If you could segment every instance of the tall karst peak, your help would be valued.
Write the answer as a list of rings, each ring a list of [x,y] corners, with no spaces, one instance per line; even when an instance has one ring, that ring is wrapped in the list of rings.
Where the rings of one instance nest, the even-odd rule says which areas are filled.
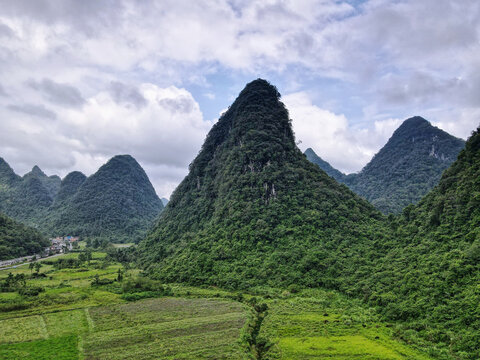
[[[442,151],[441,147],[445,146],[449,147],[450,143],[460,144],[463,148],[464,141],[455,137],[440,129],[434,126],[427,120],[419,116],[415,116],[404,121],[398,129],[394,131],[388,143],[392,143],[407,142],[410,149],[421,145],[417,145],[420,143],[431,145],[431,147],[427,146],[425,149],[430,155],[438,158],[439,160],[452,162],[455,160],[457,151],[453,159],[447,151]]]
[[[73,171],[66,175],[64,179],[62,181],[62,185],[65,184],[69,184],[73,182],[78,182],[76,181],[83,182],[87,177],[82,172],[78,171]]]
[[[218,148],[235,146],[244,147],[250,158],[255,156],[253,149],[247,151],[252,145],[256,147],[257,142],[252,140],[262,137],[266,140],[275,137],[277,143],[294,148],[294,138],[286,109],[279,100],[280,95],[277,89],[264,79],[257,79],[246,85],[235,101],[212,128],[207,137],[199,155],[192,164],[192,168],[201,170],[214,155]]]
[[[41,170],[39,166],[35,165],[30,172],[29,172],[23,176],[24,182],[32,183],[32,179],[38,179],[46,190],[51,200],[56,196],[60,188],[61,182],[60,177],[56,175],[48,176]]]
[[[399,129],[404,128],[412,127],[416,127],[424,125],[431,125],[429,121],[424,118],[420,116],[414,116],[405,120],[399,128]]]
[[[372,206],[335,181],[308,161],[296,146],[289,116],[276,88],[263,79],[248,83],[227,111],[211,129],[200,152],[190,166],[190,172],[176,189],[152,231],[139,247],[139,254],[148,270],[160,278],[222,285],[264,283],[275,277],[285,282],[293,281],[288,272],[293,264],[277,267],[284,261],[283,248],[298,253],[299,259],[307,255],[308,249],[324,247],[326,240],[342,242],[352,238],[354,232],[364,233],[360,223],[375,222],[379,214]],[[253,279],[252,272],[259,274]]]
[[[393,134],[386,144],[362,170],[359,174],[347,177],[345,181],[354,191],[365,197],[381,210],[386,213],[398,213],[406,206],[416,202],[437,184],[443,171],[456,159],[458,154],[464,146],[465,142],[432,125],[426,120],[418,116],[406,120]]]

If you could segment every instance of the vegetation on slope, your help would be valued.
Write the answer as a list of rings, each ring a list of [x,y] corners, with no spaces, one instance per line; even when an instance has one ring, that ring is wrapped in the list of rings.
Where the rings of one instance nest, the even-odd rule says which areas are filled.
[[[41,235],[38,231],[28,227],[13,220],[2,214],[0,214],[0,260],[15,258],[27,255],[31,255],[42,251],[44,247],[48,246],[49,244],[48,240]]]
[[[347,354],[355,354],[355,359],[364,360],[375,358],[390,359],[427,359],[421,353],[395,339],[395,329],[379,321],[377,313],[356,301],[332,291],[318,290],[297,291],[294,286],[289,291],[267,288],[256,288],[247,293],[226,291],[213,287],[194,287],[178,284],[164,286],[170,293],[156,293],[154,298],[138,301],[149,287],[158,286],[158,282],[138,275],[138,269],[122,267],[112,259],[113,252],[92,252],[88,248],[80,252],[67,254],[55,259],[43,260],[40,274],[32,273],[28,265],[0,272],[0,358],[5,359],[98,359],[156,359],[160,357],[167,359],[300,359],[305,352],[314,353],[317,358],[343,358]],[[326,347],[312,346],[312,337],[327,343]],[[25,288],[42,288],[41,292],[35,294],[24,292]],[[353,337],[355,341],[346,344]]]
[[[332,167],[325,161],[320,158],[309,148],[305,153],[308,159],[317,165],[338,181],[346,184],[355,192],[368,200],[376,207],[384,213],[398,213],[408,205],[416,203],[437,184],[443,171],[454,162],[458,154],[464,146],[464,142],[433,126],[426,120],[420,117],[414,117],[404,121],[402,125],[395,131],[387,143],[358,174],[345,175]]]
[[[330,176],[336,180],[341,183],[344,183],[346,175],[334,168],[326,161],[325,161],[318,156],[311,148],[308,148],[304,153],[308,160],[313,163],[317,165]]]
[[[244,288],[260,282],[277,286],[295,283],[309,286],[334,285],[339,269],[324,260],[331,257],[344,258],[346,250],[352,245],[372,241],[378,230],[374,225],[381,216],[373,207],[310,163],[296,146],[287,110],[279,100],[279,92],[263,79],[249,83],[229,109],[212,128],[200,152],[190,167],[190,172],[176,190],[154,229],[140,245],[139,257],[151,274],[163,280],[213,284],[231,288]]]
[[[56,176],[47,176],[36,166],[22,178],[17,175],[4,160],[0,158],[0,210],[17,220],[34,227],[51,236],[66,235],[88,236],[107,241],[137,241],[143,238],[155,219],[163,208],[163,204],[156,194],[145,172],[131,155],[115,156],[93,175],[87,179],[85,175],[77,171],[68,174],[62,181]]]
[[[310,289],[293,294],[283,299],[265,300],[268,307],[268,313],[263,322],[259,336],[264,339],[268,339],[268,349],[261,359],[293,359],[297,360],[318,359],[360,359],[405,360],[409,359],[422,360],[433,359],[424,352],[416,351],[412,347],[394,340],[398,332],[397,327],[387,323],[383,323],[373,309],[365,307],[360,301],[347,298],[335,292],[318,289]]]
[[[479,291],[478,230],[479,221],[478,186],[479,173],[478,132],[473,135],[458,160],[444,175],[439,185],[417,206],[409,205],[399,217],[382,217],[367,203],[308,162],[295,146],[286,109],[279,103],[277,90],[260,79],[249,84],[210,132],[201,151],[190,167],[190,173],[175,191],[167,208],[160,218],[155,228],[139,246],[139,259],[151,275],[163,281],[218,285],[228,288],[247,288],[260,284],[282,287],[292,284],[308,287],[326,287],[336,289],[348,295],[359,297],[378,308],[385,318],[399,322],[406,330],[402,336],[409,341],[433,344],[432,354],[437,358],[477,359],[480,355]],[[402,128],[393,138],[409,139]],[[432,157],[446,158],[445,154],[434,149]],[[425,120],[413,119],[416,128]],[[441,136],[433,141],[442,144]]]
[[[75,171],[68,174],[62,181],[58,192],[55,198],[54,203],[55,207],[62,203],[63,203],[71,199],[77,192],[80,187],[85,181],[87,178],[84,174],[78,171]]]
[[[30,172],[24,175],[23,179],[36,178],[40,181],[47,191],[50,198],[54,199],[60,188],[61,182],[60,177],[56,175],[48,176],[36,165],[35,165]]]
[[[384,315],[390,319],[404,322],[407,328],[444,349],[438,353],[443,358],[476,359],[480,358],[480,256],[480,134],[478,129],[471,137],[453,165],[445,171],[438,185],[415,206],[409,205],[398,218],[388,217],[393,236],[384,238],[380,246],[384,247],[386,255],[379,258],[373,258],[376,250],[370,249],[366,252],[368,261],[356,256],[352,259],[354,270],[344,272],[341,290],[346,293],[362,297],[370,303],[379,307]]]
[[[57,184],[59,185],[60,181],[59,177],[47,177],[36,165],[31,171],[22,178],[16,174],[4,160],[0,157],[0,210],[16,220],[31,226],[37,227],[45,215],[49,206],[52,204],[55,191]]]
[[[93,175],[86,179],[81,173],[73,173],[68,175],[62,184],[61,190],[46,220],[46,228],[50,233],[69,234],[107,239],[118,242],[130,241],[137,241],[142,238],[160,212],[163,206],[148,178],[144,171],[134,158],[128,155],[120,155],[111,159]]]

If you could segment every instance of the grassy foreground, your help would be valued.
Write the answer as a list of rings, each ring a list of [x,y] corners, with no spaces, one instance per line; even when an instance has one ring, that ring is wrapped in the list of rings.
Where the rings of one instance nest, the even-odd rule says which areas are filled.
[[[0,292],[0,359],[233,359],[359,359],[363,360],[386,359],[413,359],[426,360],[431,358],[410,346],[400,342],[394,326],[380,322],[374,311],[353,300],[348,299],[334,292],[318,290],[291,291],[257,288],[247,293],[235,293],[213,288],[200,288],[171,284],[166,295],[142,289],[134,290],[128,294],[122,293],[122,285],[139,277],[137,269],[124,270],[123,281],[116,280],[121,265],[105,258],[106,253],[96,252],[91,260],[76,268],[60,268],[51,263],[42,266],[39,277],[33,276],[27,265],[0,272],[0,281],[5,281],[10,270],[13,275],[25,274],[27,287],[43,287],[43,291],[34,296],[25,295],[12,291]],[[78,259],[79,253],[73,253],[60,257]]]
[[[428,360],[430,357],[394,339],[395,330],[392,325],[380,322],[375,314],[358,303],[344,298],[335,293],[319,290],[310,290],[302,292],[299,296],[286,299],[274,299],[268,301],[269,311],[263,322],[260,335],[272,344],[263,359],[335,359],[396,360],[411,359]]]

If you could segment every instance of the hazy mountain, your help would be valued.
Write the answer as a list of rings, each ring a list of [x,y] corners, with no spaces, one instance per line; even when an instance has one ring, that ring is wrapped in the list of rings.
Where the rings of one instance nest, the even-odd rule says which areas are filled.
[[[200,152],[191,165],[189,173],[174,192],[167,207],[160,217],[154,229],[140,245],[139,252],[142,263],[152,275],[164,280],[214,284],[229,287],[243,287],[263,283],[277,284],[299,283],[311,286],[334,283],[336,270],[323,271],[322,259],[329,252],[336,253],[353,243],[361,244],[370,238],[368,226],[373,226],[380,215],[371,205],[357,196],[345,186],[339,184],[316,166],[309,162],[296,146],[287,110],[279,100],[280,95],[274,86],[260,79],[248,84],[228,110],[211,129]]]
[[[84,174],[78,171],[75,171],[68,174],[62,181],[58,192],[55,198],[54,206],[58,206],[58,204],[62,203],[71,199],[77,192],[80,187],[84,182],[88,178]]]
[[[0,159],[0,210],[16,220],[32,226],[37,227],[39,222],[43,219],[49,206],[52,204],[54,195],[58,190],[60,182],[60,178],[56,176],[47,177],[36,165],[32,170],[23,177],[16,175],[8,164],[2,159]]]
[[[344,175],[317,156],[312,150],[305,153],[308,159],[313,162],[337,180],[346,184],[355,192],[368,200],[380,210],[385,213],[398,213],[406,206],[416,202],[437,184],[443,171],[453,162],[464,145],[464,141],[453,136],[433,126],[426,120],[418,116],[406,120],[393,134],[387,143],[358,174]]]
[[[47,190],[50,197],[53,200],[60,188],[61,183],[61,179],[58,175],[48,176],[36,165],[35,165],[30,172],[23,176],[24,181],[30,178],[36,178],[40,180],[43,185]]]
[[[85,179],[83,174],[76,172],[69,174],[63,181],[57,202],[48,219],[48,230],[60,234],[72,234],[107,238],[116,241],[132,241],[144,236],[147,230],[163,208],[162,202],[158,197],[145,172],[134,158],[128,155],[120,155],[112,158],[93,175]]]
[[[309,161],[317,165],[330,176],[332,177],[339,182],[344,182],[346,175],[334,168],[327,162],[322,159],[310,148],[308,148],[304,153]]]
[[[7,185],[11,186],[12,185],[16,183],[21,180],[20,176],[16,175],[12,168],[9,165],[4,159],[0,157],[0,185],[6,186]]]
[[[164,207],[168,204],[169,200],[163,197],[161,199],[162,203],[164,206]]]
[[[63,235],[70,234],[100,237],[122,241],[138,240],[143,237],[163,207],[145,172],[132,156],[124,155],[114,157],[89,178],[77,171],[70,173],[62,180],[57,176],[48,176],[37,166],[22,177],[16,175],[7,163],[0,157],[0,210],[17,220],[35,227],[49,235]]]

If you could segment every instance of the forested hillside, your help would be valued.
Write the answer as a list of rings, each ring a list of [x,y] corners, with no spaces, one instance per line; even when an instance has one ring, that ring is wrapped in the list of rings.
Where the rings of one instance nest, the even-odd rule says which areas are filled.
[[[228,110],[211,129],[200,152],[190,167],[190,172],[174,192],[166,209],[162,214],[155,228],[140,245],[140,262],[148,268],[150,274],[166,281],[185,281],[196,284],[205,283],[219,285],[230,288],[244,288],[255,284],[286,285],[294,283],[309,286],[334,286],[339,269],[324,260],[334,255],[343,258],[352,244],[370,243],[381,234],[381,215],[368,203],[310,163],[296,146],[287,110],[279,100],[280,95],[274,86],[260,79],[248,84]]]
[[[47,191],[50,198],[54,199],[60,189],[61,181],[60,177],[56,175],[48,176],[36,165],[35,165],[30,172],[23,176],[24,181],[32,178],[40,180],[40,181]]]
[[[0,213],[0,260],[10,259],[41,252],[45,247],[49,245],[49,241],[36,230],[28,227],[15,221]]]
[[[115,156],[94,174],[88,178],[80,172],[76,171],[69,174],[62,180],[57,176],[48,176],[37,166],[22,177],[18,176],[4,160],[0,158],[0,210],[16,220],[36,228],[48,236],[71,235],[88,236],[117,241],[137,241],[144,236],[147,230],[164,207],[143,169],[130,155]]]
[[[464,146],[464,142],[433,126],[426,120],[420,117],[414,117],[404,121],[402,125],[395,131],[387,143],[362,170],[360,173],[347,175],[341,173],[319,157],[309,148],[305,153],[309,160],[315,163],[338,181],[346,184],[355,192],[368,200],[376,207],[384,213],[398,213],[408,205],[416,203],[438,183],[442,173],[456,158],[458,154]]]
[[[465,149],[461,151],[456,162],[444,172],[439,184],[415,206],[409,205],[398,218],[390,216],[388,220],[393,236],[384,238],[380,244],[385,250],[386,255],[376,259],[376,250],[370,249],[366,254],[367,262],[362,258],[352,258],[353,268],[345,273],[344,282],[340,288],[344,292],[361,296],[370,303],[378,306],[389,319],[404,321],[413,333],[417,332],[426,339],[445,347],[444,358],[476,359],[480,358],[480,189],[480,134],[478,129],[466,143]]]
[[[62,183],[59,194],[48,214],[45,226],[49,233],[66,234],[71,234],[101,238],[113,241],[137,241],[142,238],[155,219],[163,208],[162,204],[144,171],[134,158],[128,155],[120,155],[111,159],[94,174],[86,179],[82,173],[74,172],[68,175]]]
[[[275,88],[262,80],[256,80],[248,85],[209,133],[200,153],[190,166],[190,173],[176,190],[154,229],[140,245],[137,254],[139,262],[151,276],[169,282],[183,282],[244,289],[259,285],[278,287],[297,286],[331,288],[362,299],[379,310],[387,320],[396,322],[401,330],[398,335],[408,342],[428,344],[432,355],[440,359],[478,359],[480,355],[479,269],[480,239],[479,136],[478,131],[472,136],[456,162],[445,172],[439,185],[416,206],[409,205],[400,216],[383,217],[369,204],[305,159],[295,145],[288,115]]]
[[[70,173],[63,179],[61,183],[60,188],[55,198],[54,203],[54,207],[58,207],[63,203],[71,199],[77,192],[80,187],[85,181],[87,178],[83,173],[76,171]]]
[[[0,157],[0,210],[9,216],[20,222],[33,226],[38,227],[46,214],[60,186],[61,179],[57,176],[48,177],[36,166],[22,178],[14,173],[13,169]]]

